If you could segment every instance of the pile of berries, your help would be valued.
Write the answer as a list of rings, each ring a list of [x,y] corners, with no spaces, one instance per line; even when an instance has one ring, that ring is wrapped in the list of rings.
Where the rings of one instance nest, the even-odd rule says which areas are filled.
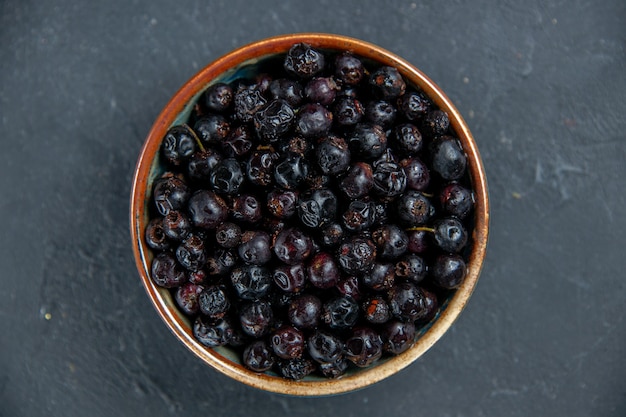
[[[254,78],[210,85],[198,101],[186,124],[172,126],[164,137],[159,155],[168,171],[154,182],[151,197],[151,219],[145,231],[146,244],[154,251],[150,278],[160,287],[169,288],[179,308],[192,320],[194,337],[206,347],[229,346],[239,351],[243,365],[255,372],[273,371],[289,379],[300,379],[313,372],[333,379],[342,376],[350,366],[367,367],[385,355],[399,354],[411,347],[421,329],[437,315],[440,306],[464,280],[471,241],[473,198],[465,154],[450,127],[447,114],[436,107],[419,89],[407,84],[397,69],[361,59],[348,52],[321,51],[299,42],[277,60],[268,61]]]

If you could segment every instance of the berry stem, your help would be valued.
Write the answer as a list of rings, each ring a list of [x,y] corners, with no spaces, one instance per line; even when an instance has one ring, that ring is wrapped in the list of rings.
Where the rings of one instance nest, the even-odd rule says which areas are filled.
[[[205,149],[202,143],[196,134],[194,130],[190,128],[187,124],[185,124],[183,125],[187,128],[194,138],[201,152],[205,152]]]
[[[435,229],[430,227],[422,226],[414,226],[416,227],[412,227],[405,230],[410,231],[423,231],[433,233],[435,232]]]

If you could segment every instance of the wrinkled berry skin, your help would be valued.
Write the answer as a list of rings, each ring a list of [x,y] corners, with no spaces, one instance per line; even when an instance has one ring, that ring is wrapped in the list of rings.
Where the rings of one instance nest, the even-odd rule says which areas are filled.
[[[295,190],[304,180],[307,177],[309,169],[308,164],[304,158],[296,154],[289,154],[277,161],[274,170],[274,180],[277,185],[287,190]]]
[[[345,171],[350,165],[350,153],[347,142],[342,138],[332,135],[321,140],[318,144],[316,151],[317,163],[322,172],[327,175],[337,175]]]
[[[426,296],[420,288],[409,282],[401,282],[389,291],[389,304],[392,314],[397,318],[403,321],[413,322],[424,317],[428,312],[426,305]]]
[[[270,192],[267,197],[267,201],[266,205],[269,212],[278,219],[285,219],[289,218],[295,214],[297,209],[298,195],[296,192],[287,190],[277,190],[275,189]]]
[[[373,171],[371,165],[364,162],[356,162],[349,170],[340,183],[340,188],[349,198],[354,199],[367,195],[374,185]]]
[[[273,311],[269,302],[263,301],[258,301],[246,305],[242,308],[239,316],[242,330],[250,336],[257,338],[269,333],[273,317]]]
[[[379,334],[369,327],[358,327],[353,330],[351,336],[345,341],[345,354],[348,359],[358,367],[365,367],[369,366],[382,357],[383,347],[383,342]]]
[[[161,147],[162,154],[167,161],[174,166],[178,166],[189,160],[197,148],[197,144],[195,134],[187,125],[178,125],[170,128],[163,139]]]
[[[418,121],[428,112],[431,106],[430,101],[421,94],[416,92],[407,92],[398,99],[398,108],[402,115],[409,121]]]
[[[397,262],[395,266],[395,271],[397,276],[408,280],[414,283],[419,283],[425,278],[427,271],[427,267],[423,259],[419,256],[412,253],[408,253]]]
[[[230,132],[230,124],[223,115],[212,114],[203,117],[194,123],[194,130],[201,141],[204,145],[220,145],[222,141],[226,139]]]
[[[188,270],[192,271],[196,271],[203,267],[207,259],[207,254],[203,240],[199,236],[191,234],[180,244],[176,250],[176,258],[181,265]]]
[[[359,157],[367,160],[371,160],[380,157],[387,148],[387,138],[383,129],[377,125],[365,123],[360,123],[355,126],[354,130],[348,140],[350,145],[351,151]]]
[[[171,210],[179,210],[183,208],[189,199],[191,194],[186,182],[174,176],[168,176],[155,181],[153,189],[153,200],[158,211],[162,216],[166,216]]]
[[[315,367],[314,362],[307,358],[303,357],[287,360],[283,360],[279,359],[277,363],[277,367],[281,375],[285,378],[292,380],[300,380],[315,371]]]
[[[332,333],[322,330],[316,330],[308,339],[307,344],[308,352],[312,359],[320,363],[330,363],[335,362],[343,358],[343,342],[336,336]]]
[[[323,54],[305,43],[299,43],[292,46],[285,57],[284,64],[284,68],[288,73],[300,78],[310,78],[323,70],[325,66],[325,58]]]
[[[397,355],[409,349],[414,344],[416,331],[415,325],[411,322],[392,321],[383,326],[381,333],[381,337],[384,343],[383,347],[385,351],[395,355]]]
[[[296,108],[301,104],[303,97],[303,86],[297,81],[285,78],[279,78],[281,79],[276,79],[271,82],[269,88],[271,94],[274,99],[281,99],[288,103],[292,108]]]
[[[151,275],[152,279],[158,286],[166,288],[175,288],[187,281],[187,277],[183,268],[177,262],[174,255],[169,252],[160,252],[153,260],[151,266]]]
[[[270,339],[272,348],[277,357],[284,359],[291,359],[300,358],[304,352],[305,342],[303,333],[295,327],[288,325],[284,325],[274,331]]]
[[[393,130],[393,133],[391,137],[391,144],[401,151],[410,154],[414,154],[420,151],[423,145],[422,135],[416,126],[412,124],[407,123],[396,126]]]
[[[298,264],[294,265],[281,265],[276,267],[273,272],[273,280],[277,287],[288,293],[296,293],[302,291],[305,287],[307,276],[303,264]]]
[[[296,123],[296,132],[297,132],[306,138],[316,138],[326,135],[331,127],[333,120],[333,114],[325,107],[318,103],[309,103],[299,107]]]
[[[175,293],[175,300],[178,306],[186,315],[193,316],[199,312],[199,304],[198,300],[200,295],[204,290],[203,286],[189,282],[178,287]]]
[[[234,334],[234,330],[232,325],[228,319],[221,319],[216,322],[213,321],[204,316],[200,315],[196,319],[193,326],[193,333],[196,339],[202,344],[208,347],[213,347],[224,346],[230,341]]]
[[[254,265],[245,265],[240,267],[235,268],[230,275],[231,284],[240,298],[246,300],[256,300],[262,298],[270,291],[272,278],[270,271],[265,267]]]
[[[256,112],[254,116],[254,125],[258,134],[264,141],[271,142],[276,142],[279,138],[290,130],[295,120],[295,114],[293,109],[286,101],[279,99],[275,99],[268,103],[267,106]]]
[[[388,66],[383,66],[371,74],[369,79],[369,83],[376,97],[383,100],[393,100],[405,93],[406,88],[406,84],[399,72],[396,68]]]
[[[347,329],[352,327],[357,321],[359,317],[359,306],[354,299],[347,297],[339,297],[332,299],[323,305],[322,319],[331,329]]]
[[[170,247],[167,237],[164,231],[163,220],[162,218],[153,218],[149,223],[146,228],[144,236],[146,242],[151,249],[162,251]]]
[[[236,92],[234,98],[234,107],[236,116],[240,121],[245,123],[253,120],[255,113],[263,108],[267,102],[260,91],[254,86],[241,86]]]
[[[389,225],[380,226],[372,232],[372,239],[378,249],[378,255],[382,258],[392,260],[397,258],[404,254],[407,251],[409,240],[406,232],[396,225],[388,224]]]
[[[278,258],[278,259],[287,264],[292,265],[299,264],[308,258],[311,254],[313,248],[311,238],[300,230],[296,228],[289,228],[280,232],[277,237],[274,244],[274,252]]]
[[[207,88],[204,94],[204,101],[207,109],[220,113],[224,112],[229,109],[232,104],[234,96],[234,93],[232,89],[228,84],[222,83],[216,83]]]
[[[337,258],[340,266],[347,274],[354,274],[368,272],[372,267],[376,257],[376,248],[374,244],[371,240],[355,236],[341,245],[338,250]]]
[[[216,320],[223,318],[230,307],[230,301],[224,288],[220,286],[208,286],[198,295],[198,303],[200,311],[209,318]]]
[[[242,233],[240,226],[236,224],[228,222],[225,222],[217,227],[215,234],[216,242],[221,246],[227,249],[233,248],[237,246],[240,242],[241,237]]]
[[[272,350],[264,340],[258,340],[253,342],[244,349],[242,358],[243,360],[243,364],[249,369],[255,372],[264,372],[270,370],[273,366],[276,360]]]
[[[336,57],[334,63],[335,71],[335,75],[342,83],[349,85],[356,85],[360,83],[363,78],[365,73],[365,69],[361,60],[348,52],[344,52]]]
[[[304,193],[300,198],[298,206],[298,215],[301,223],[310,228],[318,228],[330,223],[333,221],[336,214],[338,202],[336,196],[329,189],[323,188]]]
[[[263,265],[267,263],[271,260],[271,250],[270,237],[266,232],[260,231],[256,231],[254,232],[248,232],[252,236],[247,237],[245,233],[242,242],[238,248],[239,257],[247,264],[259,265]]]

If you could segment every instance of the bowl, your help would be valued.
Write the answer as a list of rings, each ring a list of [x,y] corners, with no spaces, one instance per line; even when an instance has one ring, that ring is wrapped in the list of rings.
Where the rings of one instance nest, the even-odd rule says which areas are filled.
[[[296,396],[324,396],[352,391],[371,385],[392,375],[411,364],[432,346],[450,327],[464,308],[476,286],[484,260],[488,235],[489,205],[486,178],[477,145],[460,113],[440,88],[418,69],[405,60],[380,47],[364,41],[334,34],[300,33],[279,36],[257,41],[230,52],[202,69],[179,89],[158,116],[146,139],[138,159],[132,187],[130,218],[134,256],[139,275],[152,304],[171,332],[195,355],[211,367],[237,381],[262,390]],[[150,267],[153,254],[142,238],[149,219],[149,198],[153,182],[164,170],[159,157],[160,144],[169,127],[185,122],[203,91],[211,84],[218,81],[228,82],[246,72],[254,71],[256,64],[268,58],[287,52],[292,45],[299,42],[309,43],[313,48],[335,51],[349,51],[368,60],[397,68],[409,85],[419,88],[442,110],[448,113],[451,129],[458,138],[467,157],[467,168],[474,194],[473,229],[466,278],[442,305],[436,318],[420,331],[413,346],[399,355],[387,358],[368,368],[358,368],[337,379],[308,376],[299,381],[287,380],[277,375],[253,372],[244,367],[235,352],[226,347],[208,348],[199,343],[193,336],[190,320],[178,310],[176,303],[168,290],[157,286],[150,278]]]

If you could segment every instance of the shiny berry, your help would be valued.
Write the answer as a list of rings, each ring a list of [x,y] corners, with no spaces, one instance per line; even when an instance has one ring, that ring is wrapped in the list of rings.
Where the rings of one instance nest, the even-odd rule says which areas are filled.
[[[208,347],[214,347],[223,346],[229,343],[234,334],[234,329],[231,322],[226,318],[215,321],[201,315],[195,319],[193,327],[193,334],[200,343]]]
[[[176,250],[176,258],[181,265],[188,270],[196,271],[203,267],[207,259],[207,254],[204,242],[198,235],[190,234],[178,247]]]
[[[434,238],[437,245],[443,250],[447,252],[459,252],[466,246],[468,239],[468,235],[466,230],[462,223],[458,219],[452,218],[444,218],[436,221],[434,225]]]
[[[436,136],[440,136],[446,134],[448,130],[449,126],[449,119],[447,113],[443,111],[439,110],[432,110],[426,114],[421,123],[421,128],[424,133],[425,134],[432,137]]]
[[[408,282],[400,282],[388,291],[389,304],[392,314],[397,318],[403,321],[411,322],[419,319],[425,316],[428,312],[426,305],[426,299],[425,295],[421,289],[412,283]]]
[[[324,304],[321,318],[331,329],[344,329],[351,328],[355,324],[359,317],[359,306],[354,299],[347,297],[337,297],[332,299]]]
[[[169,163],[175,166],[180,166],[190,158],[197,149],[197,139],[194,132],[187,125],[176,125],[169,129],[162,141],[161,150],[163,156]]]
[[[252,265],[244,265],[234,268],[230,275],[230,281],[238,296],[245,300],[254,300],[262,298],[270,291],[272,279],[271,272],[266,268],[262,266]]]
[[[244,180],[244,177],[239,162],[233,158],[228,158],[219,162],[212,171],[210,177],[210,183],[213,189],[219,193],[230,194],[236,194],[239,190]]]
[[[391,137],[390,138],[390,144],[400,151],[410,154],[414,154],[418,152],[422,149],[423,145],[422,135],[416,126],[409,123],[401,124],[393,128]]]
[[[283,65],[285,70],[290,74],[300,78],[310,78],[323,70],[325,66],[325,59],[323,54],[305,43],[297,43],[290,48],[285,58]]]
[[[352,331],[351,336],[345,341],[345,354],[348,359],[358,367],[365,367],[369,366],[380,358],[382,355],[383,342],[379,334],[369,327],[357,327]]]
[[[186,314],[192,316],[198,313],[199,309],[199,304],[198,302],[199,296],[204,289],[201,285],[194,284],[194,283],[189,282],[178,287],[175,293],[174,298],[179,308]]]
[[[172,210],[179,210],[183,208],[187,202],[191,194],[186,182],[183,180],[174,176],[166,176],[155,181],[153,189],[153,198],[156,207],[159,213],[164,216],[168,214]]]
[[[369,271],[374,263],[376,256],[376,248],[374,244],[371,240],[357,236],[355,236],[341,245],[338,250],[337,259],[340,266],[347,274],[355,274]]]
[[[181,241],[187,237],[191,233],[192,227],[191,221],[187,215],[180,211],[170,211],[163,219],[163,230],[168,239],[176,241]]]
[[[407,250],[409,240],[406,232],[396,225],[388,224],[389,225],[380,226],[372,232],[372,239],[378,249],[377,252],[382,259],[387,259],[392,260],[397,258],[404,254]]]
[[[384,351],[397,355],[409,349],[414,344],[416,331],[415,325],[411,322],[403,322],[394,320],[384,325],[381,332],[381,337],[384,343],[383,347]]]
[[[353,126],[360,122],[365,114],[365,109],[361,102],[355,98],[351,97],[339,97],[333,107],[333,116],[335,121],[342,126]]]
[[[304,264],[297,264],[295,265],[281,265],[274,268],[273,275],[274,284],[283,291],[290,293],[297,293],[304,289],[306,282],[306,274]]]
[[[344,231],[342,227],[339,223],[331,223],[323,229],[320,233],[320,243],[324,246],[332,248],[337,246],[343,239],[344,235]]]
[[[292,359],[301,357],[305,348],[305,342],[303,333],[295,327],[288,325],[284,325],[274,331],[270,338],[272,348],[277,357],[284,359]]]
[[[424,301],[423,303],[425,311],[416,321],[416,323],[426,323],[433,319],[437,315],[439,305],[437,297],[435,293],[422,288],[422,292],[424,295]]]
[[[290,131],[295,121],[295,114],[293,109],[286,101],[279,99],[274,99],[268,103],[265,107],[255,113],[254,118],[254,125],[257,132],[261,139],[267,142],[275,142],[283,135]]]
[[[380,157],[387,148],[387,138],[385,132],[380,126],[366,123],[360,123],[355,126],[353,131],[348,139],[351,150],[357,156],[366,160],[370,160]]]
[[[315,366],[312,360],[304,357],[287,360],[279,359],[276,366],[280,374],[285,378],[293,380],[300,380],[315,371]]]
[[[255,196],[250,194],[242,194],[235,198],[233,201],[231,213],[232,218],[239,222],[243,222],[253,224],[261,220],[262,216],[261,204]]]
[[[365,118],[371,123],[380,126],[385,129],[390,127],[396,119],[397,110],[393,105],[386,101],[382,100],[376,100],[368,103],[365,108]]]
[[[307,235],[297,228],[287,228],[280,232],[275,240],[273,250],[277,257],[283,262],[290,265],[293,265],[301,263],[311,255],[313,247],[311,238]]]
[[[296,108],[301,104],[303,97],[303,86],[297,81],[285,78],[279,78],[281,79],[276,79],[271,82],[269,88],[270,93],[274,99],[281,99],[287,102],[292,108]]]
[[[407,182],[406,175],[404,171],[394,159],[390,151],[389,150],[373,163],[374,168],[373,177],[374,182],[373,191],[377,194],[383,197],[394,197],[402,194],[405,190]]]
[[[398,198],[397,203],[397,212],[399,220],[404,224],[408,226],[413,226],[422,225],[429,221],[432,216],[434,215],[435,211],[429,199],[420,192],[411,190]]]
[[[236,247],[240,242],[242,232],[240,226],[234,223],[228,222],[224,222],[217,227],[215,233],[216,242],[221,246],[228,249]]]
[[[330,332],[322,330],[316,330],[307,340],[307,351],[312,359],[319,363],[328,363],[335,362],[343,358],[343,342],[334,334]]]
[[[336,285],[340,278],[340,271],[333,257],[329,253],[321,252],[314,255],[314,256],[310,261],[307,268],[307,273],[309,281],[314,287],[322,289],[330,288]]]
[[[265,232],[261,231],[245,232],[242,237],[242,241],[238,248],[239,257],[247,264],[262,265],[270,261],[271,257],[271,247],[269,235]]]
[[[374,184],[373,171],[371,165],[364,162],[357,162],[351,166],[351,167],[340,183],[339,187],[349,198],[354,199],[367,195],[372,188]]]
[[[368,322],[375,324],[381,324],[387,322],[391,318],[391,314],[389,306],[385,300],[382,295],[376,295],[368,298],[362,305],[362,309],[364,317]]]
[[[221,149],[225,156],[238,158],[247,154],[251,151],[255,140],[253,131],[246,125],[240,125],[242,126],[237,126],[232,129],[229,134],[221,143]]]
[[[462,220],[471,212],[474,202],[472,192],[468,189],[457,183],[451,183],[442,189],[439,195],[439,201],[443,211],[456,217]]]
[[[320,319],[322,308],[322,304],[319,298],[311,294],[303,294],[293,298],[290,302],[288,308],[288,319],[293,325],[301,329],[308,329],[316,327]]]
[[[333,114],[325,107],[318,103],[307,103],[300,107],[297,113],[296,130],[298,133],[307,138],[321,137],[327,134],[332,124],[333,118]]]
[[[336,286],[336,288],[341,295],[351,298],[358,302],[362,297],[359,280],[356,276],[350,276],[340,280]]]
[[[275,189],[270,192],[267,197],[267,202],[266,206],[269,212],[274,216],[280,219],[285,219],[289,218],[295,214],[297,209],[298,196],[296,192],[287,190],[279,190]]]
[[[254,86],[242,86],[238,88],[234,96],[234,108],[236,117],[242,122],[251,122],[256,112],[263,108],[268,101],[263,96],[260,90]]]
[[[205,266],[208,275],[213,276],[218,276],[228,274],[234,267],[239,261],[239,260],[233,251],[222,249],[217,249],[212,255],[208,256]]]
[[[343,358],[341,358],[334,362],[325,363],[321,363],[317,366],[319,370],[325,378],[335,379],[345,374],[349,366],[349,361]]]
[[[302,224],[310,228],[318,228],[331,223],[335,218],[337,210],[338,201],[336,195],[329,189],[323,188],[306,192],[300,196],[298,204],[298,217]]]
[[[249,335],[257,338],[269,333],[273,319],[273,311],[269,302],[263,301],[257,301],[243,306],[240,312],[239,317],[242,330]]]
[[[246,174],[247,178],[252,184],[265,187],[270,185],[273,180],[274,166],[279,156],[278,153],[268,150],[256,150],[250,157],[246,165]]]
[[[277,185],[288,190],[295,190],[304,180],[307,177],[309,169],[306,160],[301,156],[294,154],[288,154],[277,161],[274,171],[274,180]]]
[[[407,92],[398,99],[398,108],[401,114],[409,121],[415,121],[419,120],[427,113],[430,108],[430,102],[422,94],[415,92]]]
[[[444,179],[450,181],[460,179],[465,173],[467,162],[466,156],[455,138],[448,136],[443,136],[434,142],[431,151],[432,164],[433,170],[439,174]]]
[[[333,135],[331,135],[320,140],[316,148],[316,159],[319,167],[324,174],[331,175],[338,175],[350,167],[350,153],[347,142],[343,138]]]
[[[205,288],[200,294],[198,298],[199,309],[206,316],[214,320],[218,320],[224,317],[230,307],[230,301],[224,288],[220,286],[213,285]]]
[[[145,240],[149,247],[155,250],[161,251],[169,248],[170,244],[165,233],[163,225],[163,218],[153,218],[148,224],[145,231]]]
[[[208,148],[203,151],[199,151],[193,154],[187,165],[187,174],[191,179],[204,181],[209,180],[212,170],[223,158],[221,154],[211,148]]]
[[[467,273],[465,262],[461,256],[457,254],[442,254],[436,258],[431,268],[431,275],[435,284],[444,289],[455,289],[461,285]]]
[[[408,247],[408,251],[417,254],[421,254],[426,252],[430,246],[429,241],[430,237],[430,233],[422,230],[413,230],[408,233],[409,240]]]
[[[334,67],[335,68],[334,72],[335,76],[345,84],[350,85],[355,85],[360,83],[363,78],[365,73],[365,69],[361,60],[348,52],[344,52],[335,58]]]
[[[201,269],[197,271],[189,271],[187,272],[188,280],[189,282],[197,285],[201,285],[204,284],[207,279],[207,273],[205,269]]]
[[[413,157],[400,161],[400,165],[404,171],[407,179],[407,188],[419,191],[423,191],[427,189],[430,183],[430,172],[427,166],[417,157]]]
[[[247,368],[255,372],[264,372],[270,370],[273,366],[276,360],[272,350],[264,340],[257,340],[246,346],[243,352],[242,361]]]
[[[218,195],[211,191],[205,190],[199,190],[193,194],[189,201],[188,208],[193,224],[197,227],[205,229],[214,229],[227,219],[228,213],[228,206],[224,200]]]
[[[194,130],[204,145],[220,145],[222,141],[226,139],[230,133],[231,127],[229,123],[224,116],[216,114],[209,114],[197,120],[194,126]]]
[[[334,100],[339,87],[338,86],[332,77],[313,77],[306,85],[304,89],[304,96],[311,102],[315,102],[327,106],[331,104]]]
[[[372,73],[369,79],[369,83],[375,96],[380,99],[387,100],[395,99],[405,93],[406,88],[406,84],[398,70],[396,68],[388,66],[383,66]]]
[[[158,286],[166,288],[172,288],[180,286],[187,281],[187,277],[183,268],[176,260],[174,255],[169,252],[160,252],[153,260],[151,266],[151,276],[153,280]]]
[[[234,96],[233,90],[228,84],[222,83],[216,83],[207,88],[204,94],[204,101],[207,108],[212,111],[219,112],[224,112],[229,109],[232,104]]]
[[[427,267],[423,259],[419,256],[412,253],[407,254],[398,261],[395,266],[396,276],[406,279],[415,283],[419,283],[425,278],[427,271]]]
[[[342,222],[346,230],[353,232],[359,232],[369,228],[373,225],[375,218],[375,206],[373,202],[367,201],[356,200],[349,203],[347,210],[342,215]]]
[[[389,263],[380,263],[376,262],[369,273],[363,275],[362,279],[363,285],[375,291],[382,291],[390,289],[394,285],[395,279],[395,268],[393,264]]]

